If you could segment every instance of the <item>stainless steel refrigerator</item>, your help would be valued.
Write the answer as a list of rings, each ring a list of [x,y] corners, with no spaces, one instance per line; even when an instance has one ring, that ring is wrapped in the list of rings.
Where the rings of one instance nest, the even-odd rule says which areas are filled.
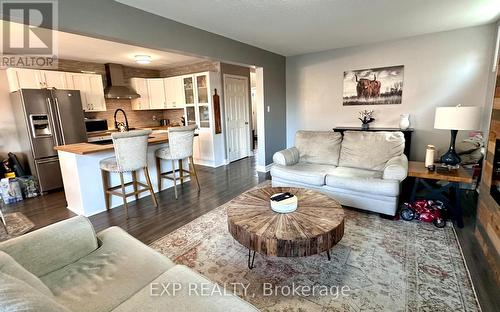
[[[76,90],[34,89],[22,89],[11,94],[11,101],[15,115],[18,133],[23,156],[30,169],[32,175],[38,177],[41,193],[60,188],[63,186],[58,156],[55,146],[84,142],[88,142],[84,122],[84,117],[80,95],[80,91]]]

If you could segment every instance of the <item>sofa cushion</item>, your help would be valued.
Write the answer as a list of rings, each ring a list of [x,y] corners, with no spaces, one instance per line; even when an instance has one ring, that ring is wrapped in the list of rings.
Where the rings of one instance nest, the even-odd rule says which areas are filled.
[[[17,311],[30,312],[69,312],[69,310],[56,302],[51,298],[43,294],[23,281],[12,276],[0,272],[0,311],[11,312]]]
[[[55,297],[56,301],[74,311],[110,311],[174,265],[170,260],[137,240],[118,227],[111,227],[99,233],[98,237],[102,245],[95,251],[78,261],[50,274],[41,277],[42,281],[50,288]]]
[[[45,227],[40,229],[0,243],[0,249],[8,254],[18,262],[23,267],[35,275],[40,276],[59,269],[78,260],[94,251],[98,246],[97,239],[92,225],[88,219],[82,216],[78,216]]]
[[[335,170],[335,166],[318,164],[314,164],[308,163],[300,162],[296,164],[291,166],[285,166],[274,164],[271,169],[271,176],[287,180],[293,182],[295,181],[311,185],[317,186],[321,186],[325,184],[325,178],[327,174]]]
[[[228,293],[218,294],[217,289],[224,293],[224,288],[215,284],[204,277],[186,267],[181,265],[177,265],[160,276],[129,299],[116,308],[114,312],[156,311],[197,312],[211,311],[212,312],[255,312],[260,311],[227,290]],[[175,296],[173,293],[174,284],[180,286],[180,290],[176,291]],[[165,294],[163,286],[168,286],[169,292]]]
[[[305,162],[317,164],[338,165],[340,149],[342,140],[342,136],[339,132],[325,131],[297,131],[295,138],[295,147],[299,150],[300,162]]]
[[[357,131],[345,131],[343,139],[339,162],[339,166],[382,171],[388,160],[403,153],[405,145],[404,135],[400,132],[379,132]]]
[[[33,274],[25,269],[10,256],[4,252],[0,251],[0,272],[13,277],[26,283],[40,292],[45,295],[51,297],[53,296],[51,292],[47,286],[37,277]]]
[[[382,172],[363,169],[344,167],[338,167],[326,176],[326,185],[333,188],[349,190],[372,194],[390,196],[399,196],[399,181],[395,180],[382,180]]]

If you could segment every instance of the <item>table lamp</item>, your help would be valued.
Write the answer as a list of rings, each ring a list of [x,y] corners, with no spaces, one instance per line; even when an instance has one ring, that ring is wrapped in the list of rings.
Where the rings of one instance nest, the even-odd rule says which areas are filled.
[[[461,106],[460,104],[455,107],[436,107],[434,129],[440,129],[451,130],[451,139],[449,149],[440,159],[440,163],[450,166],[456,166],[462,161],[455,150],[455,143],[458,130],[478,130],[480,127],[480,108],[473,106]]]

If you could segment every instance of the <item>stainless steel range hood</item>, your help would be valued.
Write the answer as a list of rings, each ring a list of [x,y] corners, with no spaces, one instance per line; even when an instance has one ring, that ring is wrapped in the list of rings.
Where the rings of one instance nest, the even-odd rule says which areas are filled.
[[[107,86],[104,91],[105,98],[112,99],[135,99],[141,96],[125,84],[123,76],[123,69],[122,65],[109,63],[105,65]]]

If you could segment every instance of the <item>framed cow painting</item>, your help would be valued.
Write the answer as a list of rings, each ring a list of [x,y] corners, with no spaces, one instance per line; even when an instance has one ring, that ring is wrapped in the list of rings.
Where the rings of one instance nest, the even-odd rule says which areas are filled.
[[[396,104],[402,104],[404,65],[395,66],[348,71],[344,72],[343,89],[343,106],[356,105],[373,105]]]

